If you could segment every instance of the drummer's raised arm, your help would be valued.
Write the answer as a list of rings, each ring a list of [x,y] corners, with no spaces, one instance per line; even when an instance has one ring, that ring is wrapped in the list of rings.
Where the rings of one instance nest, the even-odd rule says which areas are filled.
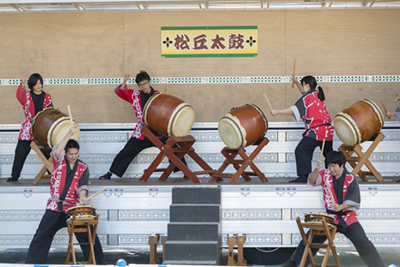
[[[54,153],[55,153],[54,155],[56,159],[59,159],[68,141],[77,131],[77,126],[72,126],[66,135],[60,143],[58,144]]]
[[[302,92],[302,88],[303,89],[301,84],[293,75],[292,77],[292,83],[293,81],[296,85],[299,91]]]
[[[23,89],[26,85],[26,76],[27,75],[23,74],[21,76],[21,83]]]
[[[123,90],[124,88],[125,90],[126,84],[128,81],[130,77],[130,74],[125,74],[124,76],[124,80],[120,88]]]

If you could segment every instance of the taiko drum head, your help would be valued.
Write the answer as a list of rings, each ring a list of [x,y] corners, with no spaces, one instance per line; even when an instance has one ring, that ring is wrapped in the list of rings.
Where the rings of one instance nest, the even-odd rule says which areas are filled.
[[[363,99],[353,104],[349,107],[340,112],[335,116],[334,123],[335,132],[343,143],[350,146],[357,145],[372,138],[375,135],[383,128],[384,118],[382,113],[378,106],[372,101],[367,99]]]
[[[268,127],[268,122],[264,114],[260,108],[253,104],[247,104],[233,110],[220,119],[218,126],[219,135],[226,146],[230,148],[236,148],[248,146],[253,144],[257,141],[264,136],[267,131]]]
[[[176,97],[166,94],[160,93],[152,96],[147,102],[144,108],[143,115],[145,123],[152,129],[158,133],[165,136],[171,136],[184,137],[189,133],[194,123],[195,117],[195,113],[192,107],[187,103]]]

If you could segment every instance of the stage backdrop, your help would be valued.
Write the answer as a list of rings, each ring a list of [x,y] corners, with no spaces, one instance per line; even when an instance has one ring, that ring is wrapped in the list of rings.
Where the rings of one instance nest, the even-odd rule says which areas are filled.
[[[129,67],[132,51],[134,55],[131,70],[132,77],[140,70],[146,70],[153,78],[154,89],[174,95],[191,104],[196,111],[196,122],[216,122],[233,107],[237,107],[247,103],[254,103],[264,110],[269,121],[274,121],[262,93],[267,93],[273,108],[287,108],[301,96],[296,88],[291,88],[289,81],[296,58],[296,76],[311,75],[318,76],[327,98],[326,104],[332,117],[351,104],[363,98],[368,98],[379,104],[382,98],[389,110],[395,110],[394,96],[400,86],[400,10],[361,10],[246,11],[150,12],[100,12],[0,14],[0,124],[20,124],[23,117],[22,109],[15,96],[18,80],[21,76],[17,61],[26,75],[36,72],[42,74],[48,84],[43,89],[52,95],[54,106],[67,114],[67,105],[71,106],[73,116],[80,123],[123,123],[136,122],[132,107],[114,94],[113,90]],[[248,26],[257,26],[257,57],[164,58],[161,54],[161,27]],[[291,121],[290,116],[277,116],[280,121]],[[130,84],[130,88],[137,88],[135,84]]]

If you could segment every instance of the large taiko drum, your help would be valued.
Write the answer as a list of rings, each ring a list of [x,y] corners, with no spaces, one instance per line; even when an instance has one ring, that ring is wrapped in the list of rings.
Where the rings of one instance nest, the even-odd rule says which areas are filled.
[[[51,107],[52,108],[47,108],[38,113],[33,120],[31,129],[35,141],[41,145],[47,148],[51,148],[54,146],[59,144],[66,135],[71,127],[70,117],[63,113],[58,110]],[[77,131],[72,138],[79,142],[80,134],[80,130],[77,123],[74,119],[73,122],[74,126],[77,126]]]
[[[144,108],[143,115],[144,121],[151,129],[164,136],[172,136],[183,137],[187,135],[192,128],[195,118],[195,113],[192,107],[187,103],[178,98],[168,94],[159,93],[152,96],[147,102]]]
[[[383,128],[384,118],[382,113],[378,106],[372,101],[367,99],[363,99],[353,104],[349,107],[345,109],[337,114],[334,120],[334,127],[337,134],[343,143],[350,146],[359,144],[370,139],[375,135]]]
[[[221,138],[227,147],[232,148],[236,148],[245,147],[253,144],[257,141],[264,136],[268,129],[268,122],[264,114],[260,108],[253,104],[247,104],[235,109],[234,109],[221,118],[218,125],[218,131]]]

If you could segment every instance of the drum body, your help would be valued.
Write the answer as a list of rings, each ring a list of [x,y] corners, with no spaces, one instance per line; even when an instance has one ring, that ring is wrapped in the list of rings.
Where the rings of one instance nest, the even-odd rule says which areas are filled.
[[[37,114],[33,120],[32,126],[31,128],[34,139],[37,142],[41,145],[47,148],[51,148],[61,142],[68,132],[71,126],[70,117],[56,109],[52,108],[46,108]],[[76,121],[74,119],[73,122],[74,126],[77,126],[77,131],[72,138],[79,142],[80,132],[79,127]]]
[[[367,99],[363,99],[353,104],[349,107],[340,112],[335,116],[334,123],[334,127],[337,134],[343,143],[350,146],[359,144],[370,139],[375,135],[383,128],[384,118],[382,113],[378,106],[372,101]]]
[[[221,138],[227,147],[232,148],[238,148],[248,146],[253,144],[257,141],[264,136],[268,129],[268,122],[264,114],[260,108],[253,104],[247,104],[235,109],[230,112],[220,119],[218,126],[218,131]]]
[[[306,215],[305,213],[305,217],[304,221],[311,224],[314,223],[322,223],[322,219],[325,218],[326,221],[330,230],[331,230],[335,227],[334,225],[335,217],[333,216],[321,213],[307,213]]]
[[[75,220],[92,220],[96,219],[97,214],[96,212],[96,208],[92,206],[88,205],[77,205],[79,206],[72,207],[66,210],[65,212],[68,219],[66,220],[72,220],[75,215]]]
[[[193,125],[195,118],[195,113],[192,107],[187,103],[176,97],[166,94],[160,93],[152,96],[147,102],[144,108],[143,115],[144,121],[151,129],[164,136],[171,136],[184,137],[189,133]]]

